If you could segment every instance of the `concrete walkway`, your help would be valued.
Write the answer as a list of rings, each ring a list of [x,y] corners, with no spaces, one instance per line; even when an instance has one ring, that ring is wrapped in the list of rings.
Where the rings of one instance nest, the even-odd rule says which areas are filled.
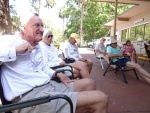
[[[131,71],[125,73],[127,78],[128,84],[125,84],[123,80],[123,78],[120,72],[117,72],[116,75],[113,71],[106,73],[106,76],[103,76],[104,71],[105,70],[108,65],[105,61],[103,64],[105,69],[102,69],[98,59],[97,59],[92,63],[94,63],[91,74],[91,78],[95,81],[97,88],[98,89],[106,93],[109,97],[108,113],[150,113],[150,85],[138,74],[140,80],[137,80],[135,77],[133,72]],[[89,58],[89,59],[93,60],[94,58],[94,54],[92,49],[88,48],[80,48],[79,50],[83,57]],[[143,68],[150,73],[150,63],[146,62]],[[140,65],[144,62],[139,60],[138,61],[138,62]]]

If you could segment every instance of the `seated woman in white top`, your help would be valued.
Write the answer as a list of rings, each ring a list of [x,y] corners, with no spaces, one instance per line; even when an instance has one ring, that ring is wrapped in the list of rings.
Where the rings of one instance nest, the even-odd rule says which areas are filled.
[[[52,43],[53,39],[53,36],[52,31],[51,31],[47,29],[45,29],[44,32],[42,39],[43,37],[43,41],[39,44],[42,50],[42,52],[45,62],[47,62],[47,65],[50,67],[62,65],[63,65],[67,64],[59,57],[56,49],[53,45]],[[79,63],[75,62],[73,63],[68,64],[71,65],[74,69],[74,78],[90,78],[90,75],[87,68],[84,63],[77,64]]]
[[[78,50],[78,46],[76,44],[77,41],[76,40],[78,35],[76,33],[72,33],[70,36],[69,40],[68,41],[65,46],[64,51],[65,58],[73,58],[77,61],[75,62],[79,62],[80,65],[81,62],[85,62],[87,64],[89,72],[90,73],[92,69],[93,63],[90,59],[83,58],[80,54]]]

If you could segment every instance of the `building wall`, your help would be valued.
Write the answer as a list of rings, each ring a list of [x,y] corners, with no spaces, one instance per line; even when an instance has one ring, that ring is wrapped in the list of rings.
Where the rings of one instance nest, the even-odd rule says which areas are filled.
[[[122,34],[121,31],[128,28],[138,26],[143,24],[150,23],[150,10],[146,10],[148,11],[143,12],[145,13],[139,14],[138,15],[134,17],[129,19],[129,21],[127,21],[117,22],[116,30],[117,29],[116,31],[117,37],[117,39],[119,43],[119,45],[122,45],[121,38],[122,37],[121,34]],[[137,51],[137,53],[142,54],[145,52],[144,47],[143,49],[144,45],[143,42],[133,41],[132,42]],[[111,36],[113,36],[113,25],[111,28]],[[142,20],[143,18],[144,20],[144,21]]]

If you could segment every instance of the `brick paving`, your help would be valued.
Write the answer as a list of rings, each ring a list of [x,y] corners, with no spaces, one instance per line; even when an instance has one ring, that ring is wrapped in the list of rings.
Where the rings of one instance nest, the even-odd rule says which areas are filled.
[[[105,69],[103,70],[97,58],[93,63],[94,63],[91,74],[91,78],[95,81],[97,88],[98,89],[104,92],[109,96],[108,113],[150,113],[150,85],[144,79],[140,77],[139,72],[138,75],[140,79],[141,80],[137,80],[135,77],[133,72],[131,71],[125,73],[128,83],[129,84],[125,84],[123,80],[123,78],[120,72],[117,72],[116,75],[113,71],[111,72],[106,73],[106,76],[103,76],[104,71],[108,65],[105,61],[103,64]],[[88,48],[80,48],[79,50],[83,57],[89,58],[89,59],[93,60],[94,58],[94,54],[92,49]],[[147,61],[143,67],[143,68],[150,73],[150,67],[149,69],[150,63],[148,62]],[[144,61],[138,60],[138,63],[141,65],[143,62]]]

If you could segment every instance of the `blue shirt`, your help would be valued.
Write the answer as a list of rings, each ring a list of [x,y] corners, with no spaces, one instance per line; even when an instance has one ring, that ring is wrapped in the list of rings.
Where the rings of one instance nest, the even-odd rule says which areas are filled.
[[[112,46],[108,46],[107,49],[107,53],[114,54],[115,55],[123,53],[122,52],[120,48],[119,47],[113,48]],[[116,62],[118,60],[115,58],[114,57],[113,62]]]

